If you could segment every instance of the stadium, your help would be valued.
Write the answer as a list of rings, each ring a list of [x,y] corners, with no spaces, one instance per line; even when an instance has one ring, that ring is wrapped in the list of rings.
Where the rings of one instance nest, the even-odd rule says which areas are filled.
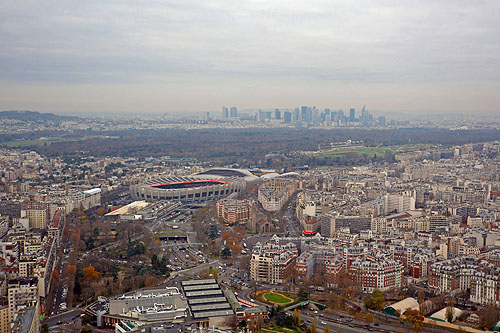
[[[151,180],[141,184],[130,185],[130,190],[132,197],[136,200],[156,201],[157,200],[178,200],[184,202],[198,202],[218,200],[224,198],[232,193],[239,193],[245,189],[248,183],[254,183],[261,180],[246,170],[238,169],[230,169],[216,168],[195,175],[170,177],[159,179]]]

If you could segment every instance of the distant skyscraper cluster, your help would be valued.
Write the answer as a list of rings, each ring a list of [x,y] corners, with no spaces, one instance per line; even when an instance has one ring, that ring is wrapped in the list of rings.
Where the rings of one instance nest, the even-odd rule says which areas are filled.
[[[222,117],[223,119],[232,118],[237,118],[238,116],[237,107],[234,106],[229,109],[225,106],[222,106]]]
[[[234,106],[230,108],[223,106],[221,118],[224,119],[238,118],[242,120],[246,120],[255,121],[261,123],[269,121],[278,121],[285,124],[294,124],[299,127],[306,126],[306,127],[313,126],[336,127],[349,126],[386,126],[386,121],[385,117],[375,117],[367,111],[365,106],[361,109],[361,113],[358,117],[355,108],[349,108],[349,112],[345,114],[342,109],[332,111],[329,107],[322,110],[316,107],[304,106],[299,107],[292,110],[287,109],[281,110],[277,108],[273,110],[266,110],[258,109],[254,116],[245,113],[239,114]]]

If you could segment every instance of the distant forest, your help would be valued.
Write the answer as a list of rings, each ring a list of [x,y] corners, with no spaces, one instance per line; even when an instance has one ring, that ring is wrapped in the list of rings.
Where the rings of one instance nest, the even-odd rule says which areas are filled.
[[[479,130],[453,131],[442,129],[413,128],[378,130],[356,129],[336,129],[332,130],[312,129],[295,129],[276,128],[272,129],[205,129],[188,130],[178,129],[152,130],[130,130],[93,133],[85,131],[82,135],[98,134],[111,136],[114,138],[98,138],[79,141],[56,142],[50,145],[30,147],[46,156],[114,156],[142,158],[163,156],[196,158],[202,161],[211,161],[219,164],[237,163],[241,165],[251,165],[276,166],[276,161],[266,159],[267,154],[274,152],[278,155],[288,155],[291,151],[304,150],[316,150],[320,144],[350,140],[361,140],[367,146],[390,146],[412,144],[438,144],[448,146],[500,140],[500,130]],[[283,164],[292,167],[303,162],[319,165],[337,163],[344,164],[344,160],[319,158],[311,157],[306,160],[295,161]],[[377,158],[387,158],[387,156],[379,156]]]

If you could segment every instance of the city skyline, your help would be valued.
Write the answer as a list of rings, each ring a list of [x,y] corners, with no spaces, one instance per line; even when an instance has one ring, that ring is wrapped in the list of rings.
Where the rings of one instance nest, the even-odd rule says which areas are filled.
[[[499,114],[500,97],[497,93],[500,64],[496,55],[500,46],[496,37],[499,28],[498,3],[492,0],[472,3],[459,1],[435,3],[431,2],[388,1],[375,6],[356,1],[346,4],[316,1],[312,3],[287,5],[280,2],[227,3],[223,1],[206,2],[202,5],[188,2],[161,4],[149,2],[139,5],[130,2],[120,3],[87,2],[76,5],[25,1],[4,5],[1,15],[0,37],[5,46],[0,56],[0,109],[22,109],[61,113],[126,113],[217,112],[221,105],[237,105],[239,110],[262,107],[277,108],[305,105],[328,107],[367,104],[371,110],[427,114],[442,113]]]

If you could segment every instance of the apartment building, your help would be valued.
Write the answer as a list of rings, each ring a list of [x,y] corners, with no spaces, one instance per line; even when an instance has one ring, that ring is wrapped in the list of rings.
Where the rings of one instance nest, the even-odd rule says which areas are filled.
[[[432,264],[429,268],[429,287],[441,293],[446,293],[453,294],[470,289],[470,301],[481,305],[492,304],[500,305],[500,268],[485,260],[472,257],[458,257],[453,259],[443,261]]]
[[[11,331],[10,326],[9,307],[8,305],[4,305],[0,306],[0,333],[10,333]]]
[[[288,200],[292,194],[296,191],[297,187],[297,181],[281,178],[275,178],[260,185],[258,191],[258,200],[266,211],[279,211]]]
[[[261,243],[257,243],[252,250],[252,255],[250,263],[250,278],[254,281],[275,284],[280,284],[285,282],[294,273],[296,260],[298,251],[296,245],[292,243],[288,243],[284,245],[280,245],[269,243],[263,246]]]
[[[237,223],[249,221],[251,219],[255,219],[256,210],[255,207],[255,202],[252,200],[244,200],[225,199],[217,201],[216,206],[217,213],[218,217],[222,220],[228,225],[232,225]]]
[[[384,256],[366,256],[362,258],[359,258],[352,262],[349,268],[349,274],[353,280],[363,291],[370,292],[376,289],[384,291],[387,290],[400,288],[403,286],[404,276],[404,267],[402,262],[396,261]]]
[[[9,317],[11,323],[14,323],[18,317],[20,311],[24,309],[36,306],[38,303],[39,298],[38,293],[38,278],[26,278],[24,279],[16,279],[8,282],[8,295]]]

